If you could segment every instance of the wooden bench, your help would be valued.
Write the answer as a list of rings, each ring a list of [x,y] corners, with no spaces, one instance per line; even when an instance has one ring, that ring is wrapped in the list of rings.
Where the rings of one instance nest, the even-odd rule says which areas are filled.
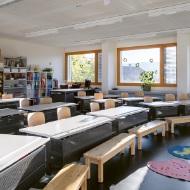
[[[142,137],[151,133],[154,132],[154,135],[157,135],[157,130],[160,128],[162,128],[162,136],[165,136],[165,130],[166,122],[164,121],[159,120],[156,120],[149,122],[140,126],[136,127],[133,128],[128,130],[129,133],[136,134],[138,139],[138,149],[141,150],[142,148]]]
[[[79,190],[81,187],[81,190],[86,190],[87,188],[87,176],[88,166],[84,165],[76,164],[68,164],[59,171],[52,180],[48,183],[44,189],[45,190]]]
[[[118,135],[94,148],[84,154],[85,160],[86,165],[89,166],[88,175],[88,180],[90,177],[90,164],[93,163],[98,165],[98,182],[103,182],[103,164],[110,159],[120,152],[124,153],[124,149],[127,147],[131,147],[131,155],[134,155],[135,153],[135,139],[136,135],[126,133],[122,133]]]
[[[190,122],[190,115],[186,116],[181,116],[171,117],[167,117],[165,118],[166,122],[166,131],[168,131],[168,125],[170,122],[171,126],[171,133],[174,133],[174,126],[175,124],[186,123]]]

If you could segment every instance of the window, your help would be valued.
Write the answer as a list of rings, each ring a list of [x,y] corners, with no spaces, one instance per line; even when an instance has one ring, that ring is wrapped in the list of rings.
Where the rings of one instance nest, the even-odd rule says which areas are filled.
[[[117,64],[118,78],[117,84],[120,85],[135,86],[139,86],[140,81],[139,77],[141,72],[144,71],[155,71],[154,78],[155,81],[154,86],[176,86],[176,44],[160,44],[162,45],[141,46],[137,47],[125,48],[118,48],[118,62]]]
[[[91,84],[101,84],[101,74],[102,58],[101,51],[99,50],[95,50],[93,51],[78,52],[66,53],[65,55],[65,59],[66,59],[65,63],[66,67],[65,72],[66,70],[65,77],[66,75],[66,80],[71,83],[76,82],[84,82],[86,78],[91,80]]]

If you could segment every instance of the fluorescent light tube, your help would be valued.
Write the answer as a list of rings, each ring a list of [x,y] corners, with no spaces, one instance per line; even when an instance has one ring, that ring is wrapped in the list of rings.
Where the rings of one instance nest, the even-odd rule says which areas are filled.
[[[117,17],[104,19],[93,21],[83,23],[77,24],[74,25],[74,29],[76,30],[83,29],[96,26],[101,25],[108,25],[116,23],[122,22],[123,17],[121,16],[119,17]]]
[[[55,34],[59,33],[58,29],[57,28],[55,29],[51,29],[34,32],[28,33],[24,36],[28,38],[30,37],[34,37],[47,35],[51,34]]]
[[[163,15],[175,14],[179,12],[186,11],[190,11],[190,3],[184,3],[186,4],[182,4],[168,7],[158,9],[152,10],[148,12],[149,17],[153,17]]]

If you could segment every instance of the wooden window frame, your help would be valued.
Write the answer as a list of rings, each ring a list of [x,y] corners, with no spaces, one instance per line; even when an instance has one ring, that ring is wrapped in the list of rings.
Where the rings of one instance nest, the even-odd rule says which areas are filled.
[[[120,80],[120,53],[121,51],[130,50],[147,49],[156,48],[160,48],[160,83],[158,84],[153,84],[153,87],[177,87],[177,75],[176,78],[176,84],[165,84],[164,81],[164,48],[169,47],[171,47],[176,46],[176,50],[177,52],[177,43],[171,43],[167,44],[159,44],[143,46],[138,46],[122,48],[117,48],[117,85],[120,86],[138,86],[141,84],[139,83],[121,83]],[[177,72],[177,53],[176,55],[176,74]]]
[[[98,53],[102,53],[102,51],[100,50],[89,50],[91,51],[87,51],[71,52],[66,52],[65,55],[65,80],[69,81],[68,80],[68,56],[71,55],[84,54],[95,53],[95,82],[91,82],[92,85],[100,85],[103,83],[99,82],[98,81]],[[86,83],[81,81],[80,83],[83,85]],[[72,84],[74,82],[67,82],[68,84]]]

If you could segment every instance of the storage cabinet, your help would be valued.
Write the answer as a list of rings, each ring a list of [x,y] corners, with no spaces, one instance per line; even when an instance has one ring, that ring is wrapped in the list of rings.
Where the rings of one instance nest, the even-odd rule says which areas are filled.
[[[4,93],[13,93],[13,96],[19,98],[26,97],[26,87],[27,83],[26,81],[27,63],[27,59],[24,57],[19,57],[15,58],[9,57],[5,57],[4,60]]]
[[[45,97],[50,96],[50,90],[52,90],[53,79],[53,73],[49,72],[42,72],[28,71],[27,74],[27,98],[32,98],[34,100],[34,104],[39,104],[40,98],[41,97]]]

